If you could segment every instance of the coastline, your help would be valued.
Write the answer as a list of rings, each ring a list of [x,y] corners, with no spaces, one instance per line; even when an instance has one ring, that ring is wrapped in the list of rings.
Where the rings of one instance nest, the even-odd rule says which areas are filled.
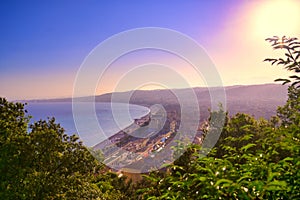
[[[119,142],[131,133],[135,131],[139,128],[145,126],[149,124],[151,120],[151,113],[149,109],[149,113],[137,119],[134,119],[134,122],[127,127],[114,134],[103,141],[97,144],[92,147],[95,150],[103,150],[107,147],[111,145],[115,144]]]
[[[105,158],[102,162],[111,170],[116,171],[128,172],[132,171],[145,172],[149,170],[153,167],[153,163],[158,166],[161,162],[169,164],[170,160],[161,158],[161,151],[171,142],[173,137],[176,135],[176,131],[180,123],[180,114],[177,106],[168,106],[166,113],[160,112],[160,110],[155,110],[140,118],[134,120],[134,123],[103,141],[93,146],[92,149],[96,151],[101,150],[101,158]],[[172,151],[169,146],[167,152],[169,155]],[[171,158],[171,154],[166,157]],[[163,120],[165,116],[167,120]]]

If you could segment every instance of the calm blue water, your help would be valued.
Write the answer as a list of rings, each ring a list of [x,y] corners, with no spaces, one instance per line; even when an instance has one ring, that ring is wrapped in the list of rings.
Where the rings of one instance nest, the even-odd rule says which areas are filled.
[[[88,103],[80,103],[81,108],[76,118],[76,126],[75,124],[72,109],[72,102],[54,103],[50,103],[30,103],[25,107],[28,112],[28,114],[32,116],[31,123],[38,120],[43,119],[47,119],[47,117],[55,117],[57,123],[60,123],[63,128],[65,129],[67,134],[78,134],[81,140],[88,146],[93,146],[104,140],[114,134],[128,126],[133,123],[133,120],[142,117],[149,113],[149,109],[148,108],[136,105],[129,105],[129,109],[126,104],[114,103],[113,106],[113,111],[110,103],[95,103],[95,115],[86,111],[85,106]]]

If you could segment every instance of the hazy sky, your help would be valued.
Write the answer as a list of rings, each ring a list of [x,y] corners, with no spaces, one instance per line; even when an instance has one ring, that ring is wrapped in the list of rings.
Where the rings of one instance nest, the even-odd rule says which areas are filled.
[[[267,63],[261,62],[264,58],[278,55],[273,52],[268,43],[264,39],[274,35],[300,37],[300,0],[250,1],[235,0],[191,1],[162,1],[158,0],[144,1],[66,1],[0,1],[0,95],[12,100],[21,99],[67,97],[72,95],[73,87],[77,71],[87,55],[101,42],[115,34],[129,29],[145,27],[160,27],[172,29],[186,34],[203,46],[215,65],[222,79],[224,85],[255,84],[269,83],[280,76],[286,76],[286,72],[278,67],[272,67]],[[188,77],[191,86],[203,86],[205,82],[191,72],[187,64],[165,53],[143,51],[132,54],[115,62],[101,81],[97,90],[97,94],[116,90],[115,86],[131,62],[135,65],[149,62],[159,54],[160,62],[167,60],[167,64]],[[141,84],[135,87],[129,84],[123,84],[120,90],[128,90],[142,88]],[[172,82],[171,87],[185,87],[174,80],[169,80]],[[147,89],[155,88],[153,85],[142,85]],[[161,78],[164,79],[164,74],[160,74]],[[158,84],[157,88],[163,88]]]

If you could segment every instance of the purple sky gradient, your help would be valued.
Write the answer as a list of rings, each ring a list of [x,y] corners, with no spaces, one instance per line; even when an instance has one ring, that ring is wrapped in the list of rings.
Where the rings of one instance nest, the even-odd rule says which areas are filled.
[[[73,1],[69,0],[57,1],[1,1],[0,6],[0,95],[12,100],[19,99],[68,97],[72,95],[73,84],[77,71],[84,59],[92,49],[104,40],[113,35],[129,29],[144,27],[160,27],[172,29],[183,33],[193,38],[205,48],[217,67],[225,85],[266,83],[271,82],[279,75],[284,74],[283,70],[269,67],[266,63],[260,62],[266,57],[272,56],[272,50],[264,40],[266,37],[276,35],[276,29],[263,24],[255,24],[262,22],[274,26],[264,19],[264,11],[272,8],[270,1],[235,1],[229,0],[195,1],[139,1],[135,0],[129,1]],[[300,36],[299,27],[291,31],[287,30],[287,34],[299,34],[290,36]],[[267,32],[260,31],[260,35],[255,31],[258,29],[275,30],[271,35]],[[289,22],[291,27],[300,20],[298,14],[293,21]],[[113,89],[108,87],[101,92],[109,92]],[[118,71],[119,64],[114,70]],[[200,85],[195,82],[194,87]]]

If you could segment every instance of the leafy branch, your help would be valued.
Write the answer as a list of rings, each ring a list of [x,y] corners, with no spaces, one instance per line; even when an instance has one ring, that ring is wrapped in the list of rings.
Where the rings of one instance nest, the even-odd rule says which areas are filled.
[[[273,65],[277,65],[282,66],[289,71],[295,72],[296,73],[300,73],[300,43],[299,39],[294,37],[292,38],[288,38],[284,35],[281,39],[277,36],[273,36],[272,38],[267,38],[266,41],[270,42],[274,50],[283,49],[286,51],[284,55],[285,55],[285,58],[268,58],[263,61],[266,62],[270,62],[272,66]],[[289,83],[299,89],[300,85],[300,76],[294,75],[293,75],[288,78],[281,78],[274,80],[276,81],[283,82],[282,85]]]

